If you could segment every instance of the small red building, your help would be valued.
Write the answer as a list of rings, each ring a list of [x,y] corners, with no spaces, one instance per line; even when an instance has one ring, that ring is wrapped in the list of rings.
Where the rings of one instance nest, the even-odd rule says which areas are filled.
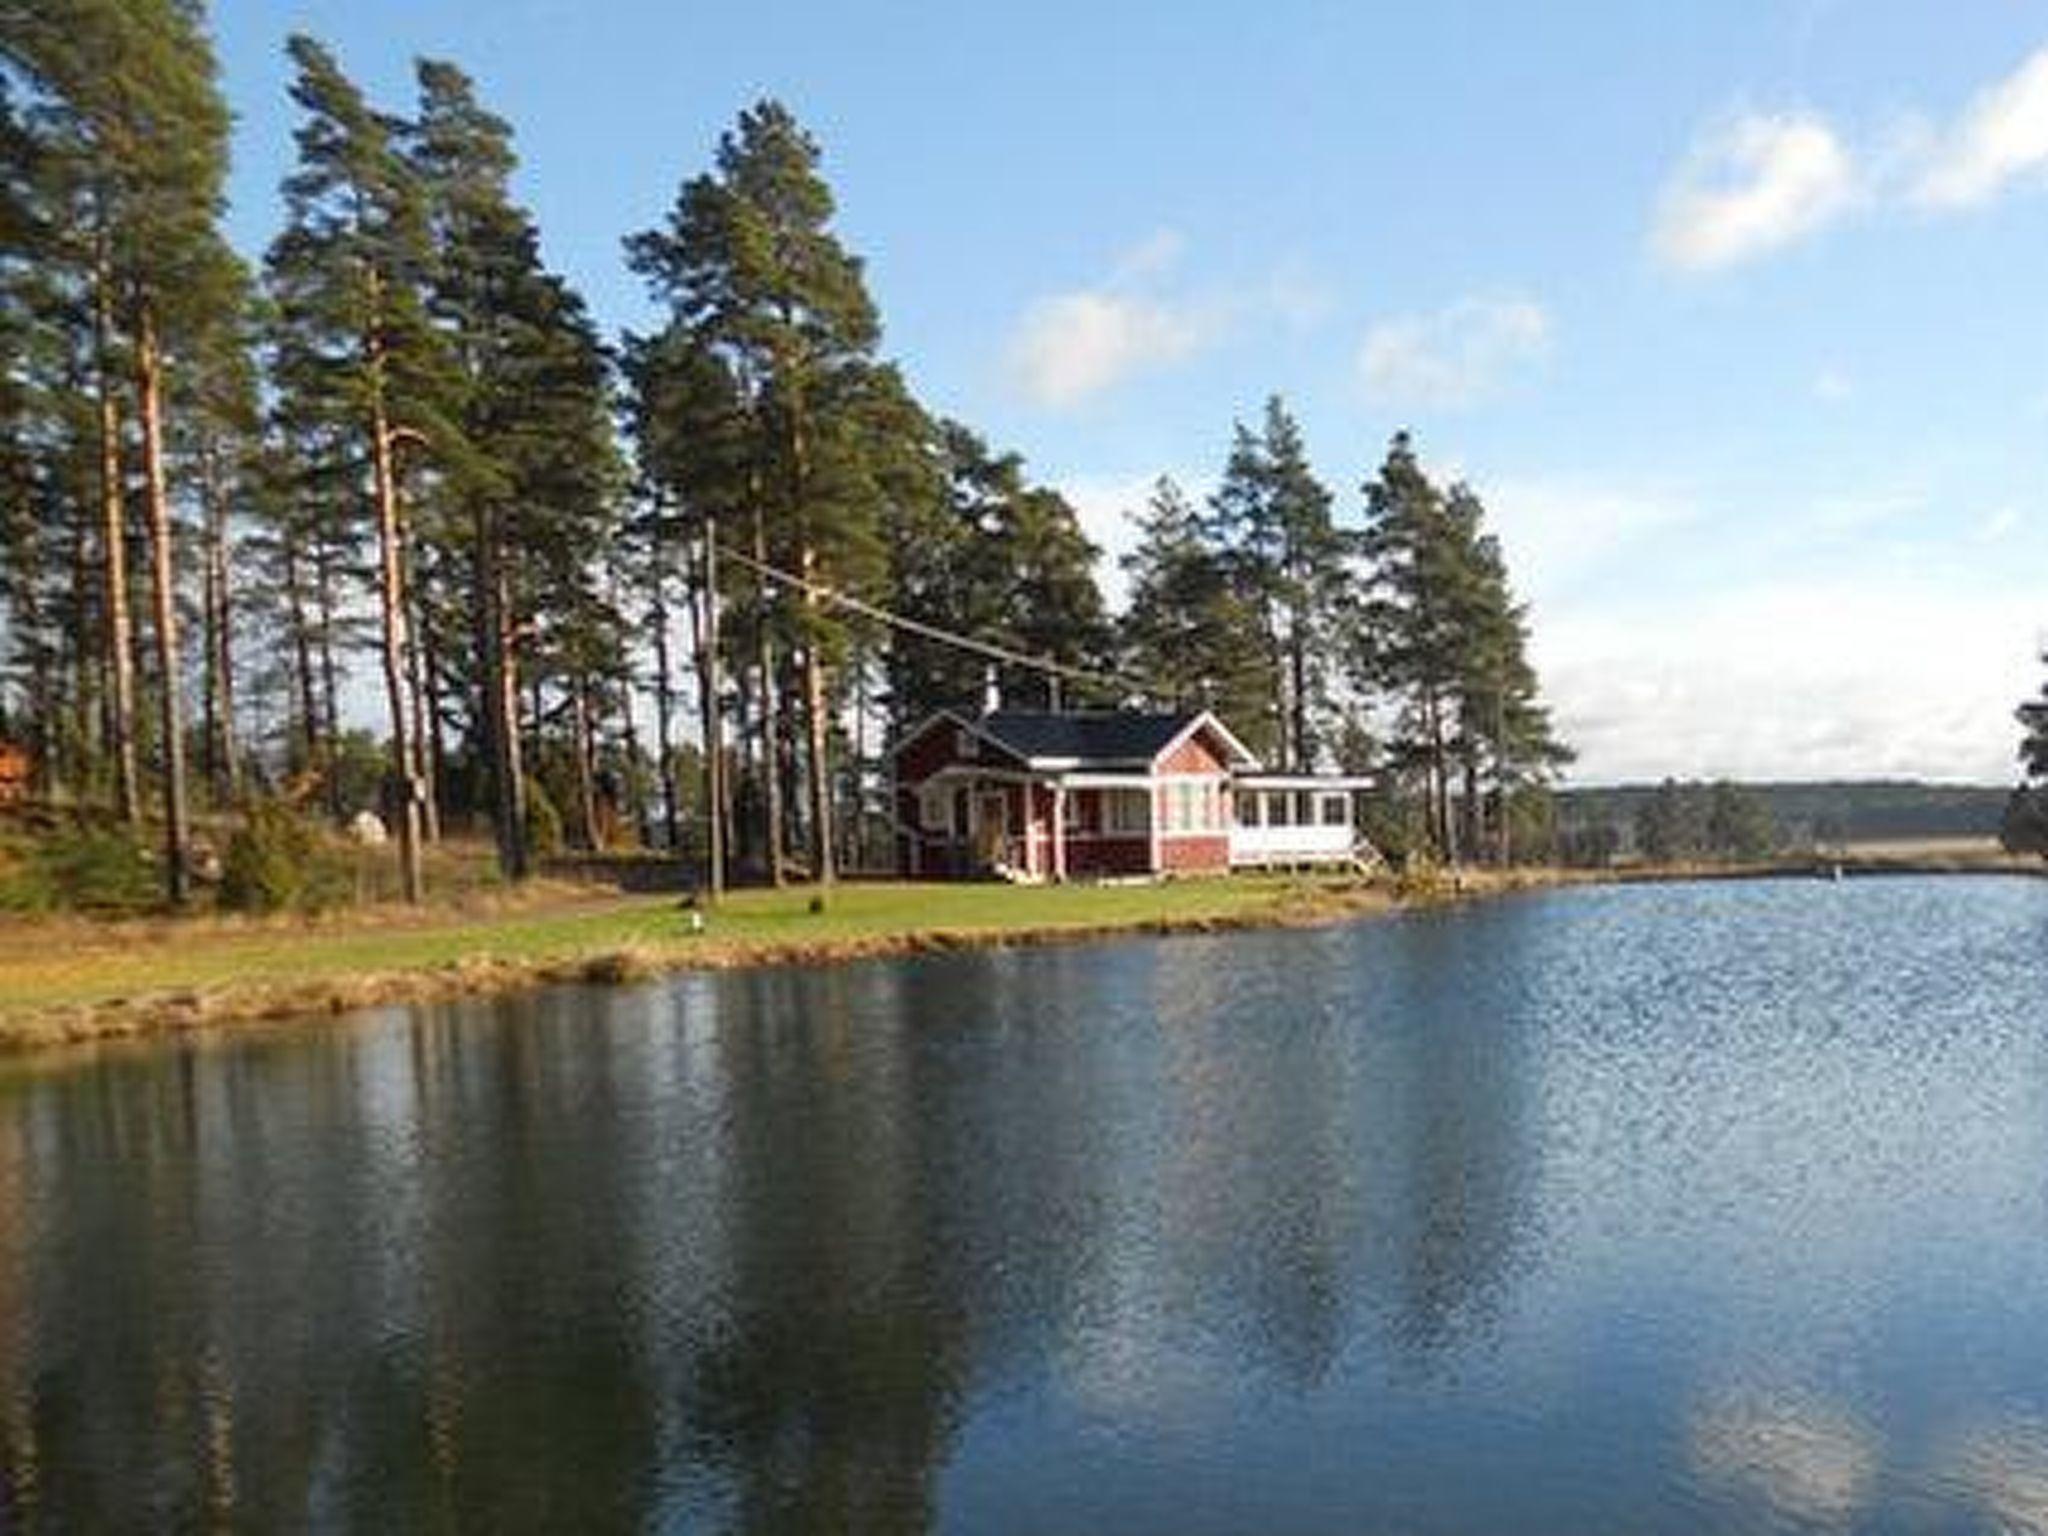
[[[20,802],[27,796],[31,774],[31,761],[26,749],[0,739],[0,805]]]
[[[997,710],[979,715],[942,710],[905,734],[893,749],[894,805],[900,871],[913,878],[960,878],[990,873],[1029,881],[1220,872],[1233,867],[1351,862],[1368,853],[1355,832],[1352,796],[1371,781],[1356,776],[1271,774],[1212,713],[1040,712]]]

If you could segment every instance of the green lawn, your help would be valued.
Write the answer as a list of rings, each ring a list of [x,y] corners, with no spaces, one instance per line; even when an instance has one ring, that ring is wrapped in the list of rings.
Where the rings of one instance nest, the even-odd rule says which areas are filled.
[[[811,913],[809,889],[736,892],[708,916],[704,934],[694,936],[673,897],[633,897],[580,903],[556,909],[491,916],[430,915],[297,925],[242,926],[199,920],[187,924],[119,925],[26,921],[0,927],[0,1019],[168,994],[292,988],[352,977],[433,970],[463,963],[500,962],[537,968],[626,952],[652,965],[722,964],[784,948],[796,954],[920,934],[1111,927],[1243,918],[1316,896],[1316,883],[1274,878],[1233,878],[1147,886],[1010,887],[995,885],[878,884],[841,886],[824,914]]]

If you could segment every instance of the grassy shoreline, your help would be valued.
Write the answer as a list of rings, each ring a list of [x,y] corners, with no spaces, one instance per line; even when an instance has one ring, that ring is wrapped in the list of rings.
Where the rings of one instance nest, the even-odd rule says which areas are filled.
[[[674,971],[830,962],[967,947],[1037,945],[1112,937],[1322,924],[1435,903],[1562,885],[1642,880],[1814,875],[1815,860],[1757,865],[1590,871],[1469,871],[1455,881],[1249,876],[1148,885],[1045,887],[884,883],[843,885],[826,913],[812,913],[808,888],[734,893],[697,934],[672,896],[628,896],[576,887],[545,888],[518,899],[421,912],[382,907],[322,920],[197,919],[102,923],[79,920],[33,920],[0,926],[0,1052],[15,1052],[243,1024],[305,1020],[388,1004],[499,994],[564,982],[617,983]],[[2025,865],[1888,860],[1846,862],[1849,873],[2022,873]]]
[[[879,883],[843,885],[825,914],[811,913],[809,889],[735,892],[697,934],[673,897],[561,892],[535,904],[464,912],[370,912],[330,920],[250,922],[206,919],[103,924],[45,919],[0,929],[0,1051],[17,1051],[242,1024],[328,1016],[383,1004],[497,994],[568,981],[619,982],[675,971],[826,962],[976,946],[1033,945],[1112,937],[1325,923],[1411,904],[1536,883],[1525,876],[1410,890],[1382,881],[1247,877],[1133,886],[1024,887]]]

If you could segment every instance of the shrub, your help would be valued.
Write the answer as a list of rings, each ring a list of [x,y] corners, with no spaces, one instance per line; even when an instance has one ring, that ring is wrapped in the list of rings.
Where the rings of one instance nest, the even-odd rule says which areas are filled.
[[[57,905],[57,895],[49,880],[46,869],[31,849],[0,843],[0,912],[35,913],[48,911]]]
[[[564,833],[561,817],[552,799],[537,778],[527,784],[526,828],[529,848],[534,857],[557,855],[563,847]]]
[[[352,881],[344,859],[326,845],[315,826],[282,801],[266,800],[253,803],[242,826],[231,836],[223,863],[219,897],[222,907],[243,912],[318,911],[344,902],[351,894]]]
[[[13,897],[29,910],[59,909],[108,916],[140,913],[158,906],[161,896],[158,873],[148,852],[132,831],[122,826],[86,824],[56,832],[40,840],[20,863],[18,874],[7,882]]]

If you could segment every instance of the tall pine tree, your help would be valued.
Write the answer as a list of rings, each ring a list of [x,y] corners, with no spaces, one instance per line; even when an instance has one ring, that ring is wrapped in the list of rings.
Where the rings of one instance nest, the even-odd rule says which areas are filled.
[[[381,663],[390,731],[390,778],[404,894],[416,903],[424,890],[422,847],[428,791],[419,739],[407,517],[400,453],[421,450],[459,457],[458,432],[447,416],[453,370],[444,339],[427,318],[424,293],[432,262],[423,195],[416,173],[399,152],[393,122],[372,108],[322,45],[300,34],[286,46],[297,73],[290,94],[305,116],[296,134],[300,166],[285,182],[288,226],[271,247],[267,268],[271,289],[295,357],[280,386],[296,393],[299,415],[331,428],[345,425],[350,449],[368,469],[371,520],[376,534]]]
[[[768,100],[746,111],[720,144],[714,173],[687,181],[665,226],[629,241],[632,264],[671,307],[672,324],[721,356],[738,382],[758,438],[748,495],[759,530],[755,555],[798,578],[797,612],[784,631],[795,652],[803,711],[812,875],[825,885],[834,874],[827,672],[845,635],[818,597],[816,587],[846,588],[869,582],[879,573],[879,518],[857,470],[864,371],[871,363],[880,332],[859,263],[830,231],[834,200],[819,171],[819,148],[783,105]],[[767,843],[773,868],[781,838],[776,730],[766,729]],[[764,717],[773,714],[779,668],[764,653],[757,680]]]

